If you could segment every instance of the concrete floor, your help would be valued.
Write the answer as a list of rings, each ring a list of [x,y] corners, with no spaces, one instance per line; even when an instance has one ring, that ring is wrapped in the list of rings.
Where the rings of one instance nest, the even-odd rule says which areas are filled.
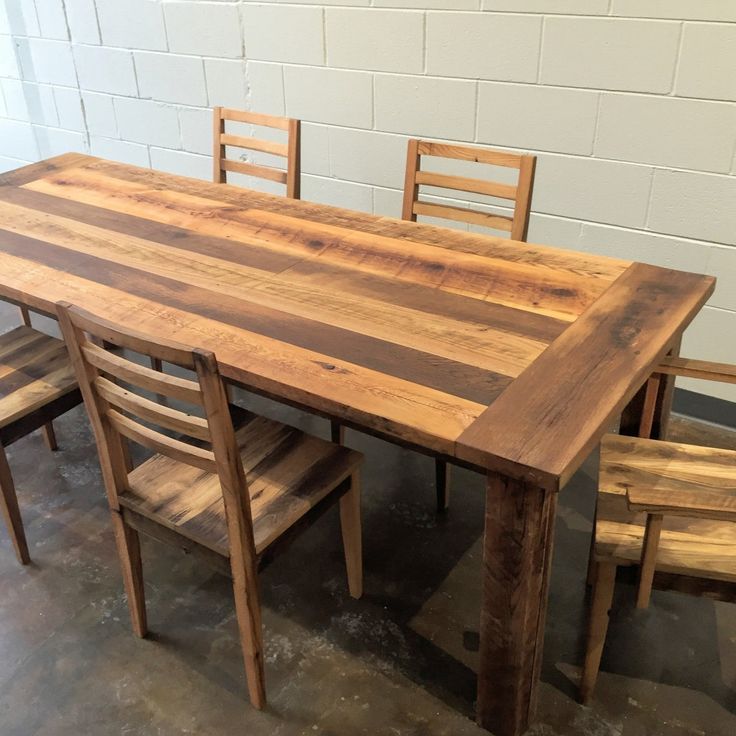
[[[472,719],[475,684],[483,497],[482,478],[462,470],[454,471],[452,506],[445,518],[435,516],[432,460],[352,432],[347,442],[366,453],[364,492],[365,597],[358,602],[347,597],[336,509],[325,516],[262,574],[269,708],[260,714],[248,706],[229,582],[199,563],[157,543],[144,541],[143,551],[151,637],[139,641],[131,634],[92,436],[81,407],[57,421],[60,452],[49,453],[36,433],[8,450],[34,564],[24,569],[16,563],[5,529],[0,529],[0,736],[5,736],[282,735],[483,735]],[[633,588],[619,586],[594,706],[581,708],[574,699],[582,647],[586,600],[585,575],[595,489],[596,458],[590,459],[561,496],[538,723],[531,732],[539,736],[734,735],[736,724],[736,606],[655,591],[650,611],[638,612],[632,608]],[[326,437],[327,423],[253,397],[244,397],[249,406]],[[679,420],[674,430],[685,439],[734,446],[733,437]],[[17,317],[14,309],[0,305],[0,329],[10,327]]]

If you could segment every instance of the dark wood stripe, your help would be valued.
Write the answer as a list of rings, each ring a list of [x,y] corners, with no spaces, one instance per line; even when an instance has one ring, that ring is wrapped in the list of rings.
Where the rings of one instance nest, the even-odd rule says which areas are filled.
[[[321,261],[304,260],[295,264],[284,275],[287,279],[292,274],[324,278],[323,286],[328,285],[332,290],[358,295],[439,316],[486,325],[487,327],[550,343],[569,326],[569,322],[544,315],[477,299],[410,282],[401,282],[399,287],[396,281],[384,277]]]
[[[0,229],[0,251],[146,299],[322,354],[328,363],[330,357],[359,365],[373,370],[479,403],[488,404],[512,381],[509,377],[389,342],[254,304],[234,297],[157,275],[6,231]]]
[[[283,253],[249,243],[236,242],[231,239],[220,238],[130,215],[26,189],[9,189],[5,191],[0,189],[0,199],[7,202],[119,233],[180,249],[184,251],[222,259],[241,265],[274,273],[282,271],[300,260],[300,256]]]
[[[591,451],[613,419],[618,415],[711,295],[715,285],[715,278],[635,263],[517,379],[458,439],[457,452],[462,459],[553,490],[559,490]]]

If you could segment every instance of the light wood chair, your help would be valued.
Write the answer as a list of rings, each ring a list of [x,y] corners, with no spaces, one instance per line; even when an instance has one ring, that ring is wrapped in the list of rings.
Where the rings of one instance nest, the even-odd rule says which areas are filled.
[[[226,183],[227,172],[237,173],[277,182],[286,185],[286,197],[300,199],[300,120],[218,107],[213,110],[213,178],[215,183]],[[226,132],[226,121],[230,121],[286,131],[287,135],[287,143],[279,143]],[[226,158],[226,149],[229,146],[285,158],[287,163],[285,169]]]
[[[618,568],[637,566],[639,576],[636,603],[638,608],[647,608],[653,587],[736,602],[736,451],[717,449],[638,437],[607,435],[602,442],[598,495],[593,548],[592,598],[586,652],[580,687],[580,700],[588,703],[594,691],[606,635]],[[645,403],[650,426],[662,373],[736,383],[736,366],[668,357],[648,382]]]
[[[38,428],[44,428],[46,439],[52,449],[57,449],[51,421],[82,402],[73,369],[63,342],[23,324],[0,337],[0,510],[5,520],[19,561],[24,564],[31,562],[21,518],[14,483],[4,448]]]
[[[95,434],[134,632],[142,638],[147,632],[139,532],[203,556],[219,570],[231,576],[251,703],[259,709],[265,706],[262,633],[257,570],[273,555],[277,546],[335,502],[339,505],[350,595],[357,598],[362,595],[362,577],[359,468],[363,457],[358,453],[311,436],[277,422],[229,405],[214,353],[161,341],[154,342],[67,304],[59,304],[58,315]],[[195,371],[196,381],[160,373],[101,347],[90,338]],[[126,450],[128,440],[156,453],[135,468]],[[187,405],[186,411],[164,404],[164,397]],[[151,399],[139,392],[154,392]]]

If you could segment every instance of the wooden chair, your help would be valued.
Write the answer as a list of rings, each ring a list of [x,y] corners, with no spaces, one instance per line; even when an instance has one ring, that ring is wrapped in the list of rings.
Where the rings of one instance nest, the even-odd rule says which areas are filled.
[[[13,480],[4,448],[38,428],[45,428],[46,438],[52,449],[57,449],[51,421],[80,403],[81,399],[73,369],[63,342],[23,324],[0,337],[0,510],[5,519],[19,562],[28,564],[30,559]]]
[[[410,139],[408,145],[403,204],[402,219],[416,222],[418,214],[479,225],[509,233],[512,240],[526,241],[527,236],[536,162],[536,156],[514,154],[482,148],[431,142],[422,140]],[[517,185],[512,185],[421,170],[421,160],[423,156],[428,156],[475,162],[494,166],[519,169]],[[512,217],[442,204],[426,202],[419,199],[421,185],[430,186],[456,191],[481,194],[515,203]]]
[[[580,688],[581,701],[588,702],[592,696],[598,674],[618,568],[638,566],[637,608],[647,608],[653,587],[736,602],[736,452],[637,437],[607,435],[602,442],[599,486],[593,548],[593,588],[586,653]],[[648,383],[645,402],[649,415],[642,424],[650,426],[662,373],[736,383],[736,366],[668,357]]]
[[[227,172],[238,173],[277,182],[286,185],[286,197],[300,199],[300,120],[218,107],[214,107],[213,112],[214,135],[213,140],[213,178],[215,183],[226,183]],[[278,143],[241,135],[234,135],[226,132],[226,121],[230,121],[287,131],[287,143]],[[227,146],[240,148],[285,158],[287,164],[285,170],[269,166],[225,158]]]
[[[130,332],[65,303],[59,305],[58,314],[95,434],[134,632],[142,638],[147,632],[139,532],[190,551],[200,553],[219,570],[231,576],[250,698],[256,708],[265,707],[262,634],[257,569],[274,554],[275,547],[338,500],[350,594],[357,599],[362,593],[359,466],[363,457],[358,453],[305,434],[296,429],[229,405],[214,354],[164,341],[152,342],[142,335]],[[105,349],[89,339],[91,334],[96,340],[195,371],[196,381],[157,372]],[[136,468],[128,458],[127,440],[156,453]],[[186,411],[163,404],[165,397],[188,406]],[[139,391],[154,392],[150,399]]]

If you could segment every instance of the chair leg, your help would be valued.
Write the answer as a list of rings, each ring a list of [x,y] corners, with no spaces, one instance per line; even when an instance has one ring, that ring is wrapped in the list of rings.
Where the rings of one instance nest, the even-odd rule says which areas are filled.
[[[352,597],[358,599],[362,596],[363,588],[362,545],[361,516],[361,500],[360,479],[359,472],[352,474],[350,489],[340,497],[340,517],[345,558],[349,591]]]
[[[30,558],[19,509],[13,480],[7,460],[4,448],[0,445],[0,511],[6,522],[11,539],[19,562],[24,565],[30,563]]]
[[[343,425],[336,421],[332,420],[330,425],[331,431],[331,441],[336,444],[344,445],[345,437],[345,429]]]
[[[596,507],[594,512],[593,523],[591,533],[586,582],[587,586],[594,588],[597,570],[597,563],[595,559],[595,546],[597,517],[597,497],[596,499]]]
[[[58,447],[54,429],[52,422],[49,422],[42,427],[42,431],[45,443],[50,451],[56,451]]]
[[[119,511],[111,510],[112,523],[123,577],[124,586],[127,597],[133,631],[139,637],[144,638],[147,633],[147,623],[143,577],[139,538],[138,532],[127,524]]]
[[[602,653],[605,642],[609,621],[609,613],[612,604],[617,566],[609,562],[597,562],[589,622],[585,660],[581,678],[579,695],[582,703],[587,704],[592,696],[598,676]]]
[[[446,462],[436,459],[435,462],[435,468],[437,507],[437,513],[445,513],[449,507],[450,489],[450,467]]]
[[[263,644],[261,614],[257,572],[255,568],[247,569],[248,561],[231,555],[231,568],[233,580],[233,591],[250,701],[255,709],[262,710],[266,704],[265,677],[263,661]]]
[[[22,321],[23,321],[24,325],[28,326],[32,326],[31,318],[29,309],[25,306],[19,306]]]

